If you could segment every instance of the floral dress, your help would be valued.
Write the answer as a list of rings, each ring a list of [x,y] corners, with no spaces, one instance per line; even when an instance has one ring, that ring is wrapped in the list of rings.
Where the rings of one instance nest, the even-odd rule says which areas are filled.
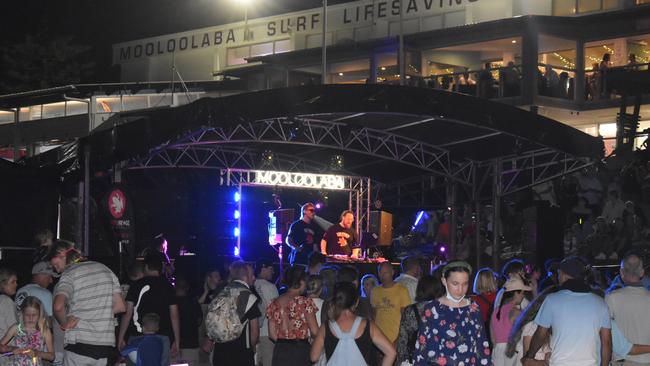
[[[316,313],[318,309],[311,298],[298,296],[290,300],[285,309],[281,307],[276,299],[271,302],[268,307],[266,313],[268,320],[276,325],[278,334],[277,335],[278,339],[298,339],[300,340],[309,338],[309,329],[305,315]]]
[[[426,304],[420,316],[420,321],[414,355],[414,365],[439,365],[444,366],[451,365],[456,366],[477,365],[486,366],[492,364],[490,347],[484,331],[482,318],[479,306],[473,301],[467,306],[456,308],[451,308],[442,304],[436,299]]]
[[[13,340],[14,345],[19,348],[28,348],[40,351],[46,351],[44,338],[41,332],[37,330],[31,331],[23,330],[19,328]],[[42,362],[40,358],[37,357],[33,358],[26,355],[13,355],[11,358],[11,365],[18,366],[41,366]]]

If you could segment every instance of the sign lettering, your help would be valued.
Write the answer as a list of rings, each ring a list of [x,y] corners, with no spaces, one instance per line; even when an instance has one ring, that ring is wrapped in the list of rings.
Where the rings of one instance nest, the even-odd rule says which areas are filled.
[[[262,185],[274,185],[292,187],[326,189],[345,189],[345,180],[343,176],[319,174],[299,173],[272,171],[254,171],[255,175],[254,183]]]
[[[207,47],[214,47],[226,44],[240,43],[244,41],[244,34],[243,29],[225,26],[195,34],[172,35],[167,38],[158,40],[144,40],[115,45],[116,62],[122,62],[161,54]],[[344,7],[333,6],[328,12],[328,26],[330,30],[344,29],[362,23],[373,22],[379,19],[400,16],[400,0],[376,0],[374,1],[360,1]],[[315,9],[287,17],[278,16],[249,21],[249,28],[259,29],[263,37],[272,37],[319,30],[321,26],[321,9]],[[404,14],[409,17],[426,15],[426,12],[437,12],[454,11],[459,7],[480,1],[478,0],[402,0]],[[252,32],[249,31],[249,40]]]

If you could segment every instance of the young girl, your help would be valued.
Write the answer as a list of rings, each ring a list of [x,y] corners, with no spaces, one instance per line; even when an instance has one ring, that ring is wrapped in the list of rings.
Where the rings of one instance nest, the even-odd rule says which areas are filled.
[[[52,336],[47,317],[44,311],[42,303],[35,297],[30,296],[25,299],[21,306],[21,312],[19,323],[11,326],[0,342],[0,352],[12,352],[11,361],[11,365],[24,366],[38,366],[42,365],[42,359],[53,361],[55,356],[53,349]],[[6,345],[13,340],[13,346]]]
[[[495,308],[491,317],[490,326],[491,336],[493,345],[492,360],[494,366],[504,366],[515,365],[517,362],[516,358],[510,358],[506,356],[506,350],[509,334],[515,322],[521,311],[519,307],[525,296],[525,292],[531,292],[532,288],[525,285],[522,279],[517,276],[512,276],[506,282],[504,286],[504,294],[500,305]]]

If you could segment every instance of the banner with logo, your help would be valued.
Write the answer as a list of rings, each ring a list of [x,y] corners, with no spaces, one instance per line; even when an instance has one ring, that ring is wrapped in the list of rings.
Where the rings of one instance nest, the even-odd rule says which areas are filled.
[[[133,247],[135,240],[135,235],[133,215],[133,205],[127,191],[123,185],[114,185],[109,189],[102,202],[102,209],[106,212],[109,222],[110,235],[113,243],[118,249],[123,248],[121,251],[125,251],[132,252],[128,248]]]

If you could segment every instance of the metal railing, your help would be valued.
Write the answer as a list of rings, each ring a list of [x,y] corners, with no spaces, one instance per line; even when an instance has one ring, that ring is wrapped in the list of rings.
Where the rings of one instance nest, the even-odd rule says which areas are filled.
[[[423,86],[435,89],[451,91],[489,99],[498,98],[516,97],[521,96],[522,90],[521,65],[501,67],[441,74],[434,75],[422,78]]]

